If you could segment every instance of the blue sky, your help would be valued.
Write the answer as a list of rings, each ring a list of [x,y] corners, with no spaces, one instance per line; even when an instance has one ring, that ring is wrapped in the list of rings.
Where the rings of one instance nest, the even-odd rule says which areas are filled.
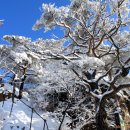
[[[37,19],[41,16],[41,12],[40,10],[42,3],[55,3],[56,7],[57,6],[69,5],[70,1],[68,0],[0,0],[0,19],[4,19],[5,20],[4,24],[0,29],[0,44],[6,44],[6,42],[1,39],[4,35],[20,35],[32,38],[34,40],[40,37],[44,38],[48,38],[52,37],[53,32],[55,34],[59,33],[59,29],[54,30],[46,33],[43,32],[43,29],[38,31],[34,31],[33,32],[32,27]]]

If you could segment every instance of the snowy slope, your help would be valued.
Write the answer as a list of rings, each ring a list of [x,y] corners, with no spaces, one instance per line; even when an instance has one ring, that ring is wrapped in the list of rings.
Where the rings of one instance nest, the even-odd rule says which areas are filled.
[[[7,99],[9,100],[5,101],[3,108],[2,106],[2,102],[0,102],[0,130],[29,130],[30,126],[31,114],[31,109],[29,108],[20,101],[16,99],[15,100],[14,107],[13,105],[13,110],[10,118],[10,116],[9,116],[11,108],[12,103],[11,99]],[[31,130],[43,130],[44,121],[36,114],[34,113],[33,115],[32,126]],[[53,119],[49,117],[49,113],[44,113],[44,117],[45,115],[47,118],[47,123],[49,127],[49,130],[56,130],[58,126],[58,122],[57,124]],[[41,115],[42,117],[43,115],[43,114]]]

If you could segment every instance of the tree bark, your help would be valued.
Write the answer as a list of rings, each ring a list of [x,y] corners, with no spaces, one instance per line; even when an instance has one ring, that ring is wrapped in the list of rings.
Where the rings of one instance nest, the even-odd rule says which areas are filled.
[[[107,118],[107,114],[105,108],[105,100],[102,100],[101,102],[98,100],[96,100],[96,104],[98,101],[97,107],[100,107],[98,109],[100,110],[97,111],[96,118],[96,124],[97,130],[108,130]]]
[[[96,115],[96,124],[97,130],[108,130],[107,119],[106,121],[107,115],[107,114],[105,110],[106,109],[100,109],[100,110]]]
[[[22,95],[24,84],[25,81],[27,76],[26,77],[27,64],[25,64],[23,68],[23,76],[21,80],[21,82],[19,90],[19,94],[18,98],[21,99],[22,97]]]

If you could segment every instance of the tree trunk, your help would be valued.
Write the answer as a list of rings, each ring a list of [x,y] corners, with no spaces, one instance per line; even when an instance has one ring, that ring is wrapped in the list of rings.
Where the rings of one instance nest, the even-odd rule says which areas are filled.
[[[100,106],[98,111],[96,115],[96,124],[97,130],[108,130],[107,118],[107,114],[105,110],[105,102],[101,101],[103,102],[101,102],[98,104],[96,105],[99,106]],[[97,102],[97,101],[96,100],[96,102]]]
[[[23,75],[21,81],[20,87],[19,90],[19,94],[18,98],[21,99],[22,97],[22,95],[24,84],[25,81],[27,76],[26,75],[27,65],[26,62],[23,68]]]
[[[99,111],[96,115],[96,124],[97,130],[108,130],[108,126],[106,120],[107,115],[105,111],[106,110],[103,110]]]
[[[115,120],[116,126],[116,130],[121,130],[121,126],[120,121],[119,113],[115,113]]]
[[[22,97],[22,95],[24,84],[24,83],[26,79],[26,75],[24,75],[23,79],[21,81],[19,92],[19,99],[23,98]]]

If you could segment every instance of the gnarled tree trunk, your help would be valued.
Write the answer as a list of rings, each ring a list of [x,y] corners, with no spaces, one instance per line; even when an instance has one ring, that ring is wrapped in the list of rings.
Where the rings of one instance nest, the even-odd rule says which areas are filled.
[[[108,130],[108,124],[107,124],[107,114],[105,110],[105,100],[102,100],[102,101],[98,101],[99,103],[97,105],[99,105],[97,106],[97,113],[96,113],[96,127],[97,127],[97,130]],[[96,100],[97,101],[97,100]]]
[[[106,112],[104,108],[100,109],[100,110],[96,115],[96,124],[97,130],[108,130],[108,126],[106,118],[107,118],[107,116]]]

